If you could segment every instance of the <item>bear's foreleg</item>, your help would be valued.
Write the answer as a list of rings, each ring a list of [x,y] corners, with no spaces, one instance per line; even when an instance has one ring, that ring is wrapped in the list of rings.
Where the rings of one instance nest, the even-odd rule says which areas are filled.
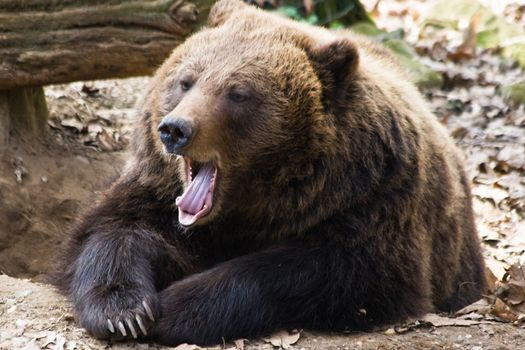
[[[75,269],[70,288],[70,294],[79,323],[91,333],[99,338],[116,338],[131,337],[136,338],[147,334],[147,330],[157,317],[159,313],[158,304],[158,297],[155,287],[152,269],[152,262],[157,254],[155,245],[149,237],[152,233],[145,230],[122,229],[116,231],[98,232],[89,237],[84,244],[84,248],[75,262]]]
[[[287,247],[251,254],[230,260],[202,273],[196,274],[174,283],[160,293],[161,317],[152,330],[154,340],[164,344],[173,345],[186,342],[204,345],[220,343],[224,340],[262,336],[280,329],[304,328],[333,330],[349,328],[361,329],[387,321],[392,321],[422,312],[427,300],[419,285],[413,285],[417,269],[403,280],[391,281],[400,272],[385,259],[385,266],[375,266],[359,251],[349,252],[333,246],[315,248]],[[375,254],[373,249],[367,253]]]
[[[174,198],[158,198],[153,189],[140,184],[132,178],[124,177],[107,192],[101,196],[101,200],[90,210],[81,217],[72,233],[67,246],[61,258],[62,270],[57,271],[53,282],[71,299],[78,322],[92,334],[99,338],[135,338],[145,335],[160,313],[158,302],[158,291],[184,275],[184,266],[189,265],[191,260],[173,237],[177,237],[176,227],[171,220],[172,214],[170,205]]]
[[[154,340],[163,344],[174,345],[186,342],[202,345],[220,343],[224,339],[228,340],[258,336],[295,322],[292,321],[310,317],[330,286],[324,267],[322,249],[281,248],[274,250],[256,253],[230,260],[202,273],[192,275],[173,284],[160,293],[162,316],[152,330]]]

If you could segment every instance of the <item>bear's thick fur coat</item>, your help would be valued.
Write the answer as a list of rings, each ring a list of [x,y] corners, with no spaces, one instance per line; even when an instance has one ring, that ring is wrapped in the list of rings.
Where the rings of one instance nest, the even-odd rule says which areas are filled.
[[[157,73],[140,106],[131,158],[119,180],[81,215],[62,252],[54,282],[72,301],[78,322],[97,338],[145,337],[164,344],[192,343],[211,344],[233,339],[261,336],[285,327],[324,330],[364,329],[419,316],[434,309],[452,311],[478,299],[485,285],[482,259],[474,224],[468,182],[458,150],[390,54],[378,46],[350,32],[333,32],[282,18],[234,0],[221,0],[213,7],[206,27],[177,48]]]

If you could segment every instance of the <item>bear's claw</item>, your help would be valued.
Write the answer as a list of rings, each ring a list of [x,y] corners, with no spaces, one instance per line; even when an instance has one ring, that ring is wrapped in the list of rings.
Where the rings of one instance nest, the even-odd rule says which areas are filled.
[[[151,320],[153,322],[155,322],[155,317],[154,319],[153,313],[148,303],[144,300],[143,299],[142,304],[148,316]]]
[[[134,326],[132,322],[129,318],[125,318],[127,319],[125,320],[128,327],[131,332],[133,338],[136,339],[138,338],[138,336]]]
[[[126,337],[127,335],[126,329],[125,328],[121,320],[120,322],[119,320],[118,324],[118,328],[123,336]]]
[[[145,326],[144,325],[142,321],[142,318],[137,313],[136,318],[136,320],[139,327],[142,332],[145,336],[147,335],[147,331]]]
[[[109,331],[113,334],[115,333],[115,329],[113,324],[110,319],[107,319],[107,327]]]
[[[106,327],[112,335],[116,333],[115,326],[123,337],[127,337],[129,333],[135,339],[142,335],[147,336],[148,334],[146,326],[143,320],[144,315],[142,314],[137,313],[121,320],[113,321],[109,318],[107,319],[107,323]],[[142,305],[145,313],[151,321],[155,321],[152,310],[147,301],[143,300]],[[137,325],[139,331],[137,333]],[[138,334],[141,332],[143,334]]]

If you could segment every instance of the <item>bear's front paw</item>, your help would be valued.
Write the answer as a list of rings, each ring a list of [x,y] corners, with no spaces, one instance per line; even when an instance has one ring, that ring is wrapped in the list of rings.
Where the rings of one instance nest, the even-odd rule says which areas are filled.
[[[141,306],[132,310],[121,311],[119,315],[108,316],[107,321],[107,330],[112,334],[116,334],[118,338],[122,337],[126,338],[130,336],[136,339],[140,336],[147,336],[148,332],[147,331],[155,320],[151,307],[147,301],[143,300]]]
[[[158,299],[156,295],[148,295],[132,289],[120,289],[118,290],[107,291],[102,292],[94,290],[89,293],[90,297],[85,298],[83,302],[76,305],[77,313],[80,325],[97,338],[104,339],[122,340],[147,336],[149,330],[159,315]]]

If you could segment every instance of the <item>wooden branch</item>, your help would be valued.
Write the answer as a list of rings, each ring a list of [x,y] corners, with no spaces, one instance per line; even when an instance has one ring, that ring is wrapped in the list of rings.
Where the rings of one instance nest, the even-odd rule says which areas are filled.
[[[213,0],[197,0],[192,3],[181,0],[18,0],[0,0],[0,90],[29,86],[39,86],[73,81],[123,77],[150,74],[191,31],[198,23],[198,6],[201,11],[200,20],[205,19]]]

